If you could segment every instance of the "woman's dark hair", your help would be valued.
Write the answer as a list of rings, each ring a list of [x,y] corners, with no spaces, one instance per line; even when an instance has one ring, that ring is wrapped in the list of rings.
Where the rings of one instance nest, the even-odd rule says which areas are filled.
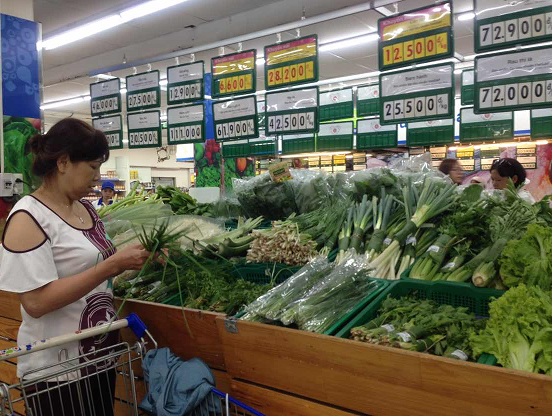
[[[456,164],[458,160],[451,158],[447,158],[442,161],[438,168],[439,171],[446,175],[449,175],[453,168]]]
[[[524,167],[515,159],[511,158],[502,158],[494,161],[490,169],[490,173],[495,169],[501,177],[506,177],[513,178],[513,176],[517,176],[517,181],[514,183],[516,187],[524,183],[526,179],[526,171]]]
[[[105,162],[109,157],[109,149],[108,142],[104,133],[85,122],[74,118],[65,118],[53,125],[47,133],[42,135],[38,134],[30,138],[27,143],[25,149],[26,153],[32,152],[34,155],[32,170],[35,175],[42,177],[46,177],[52,174],[56,170],[58,158],[64,155],[68,156],[71,162],[90,161],[101,159]]]

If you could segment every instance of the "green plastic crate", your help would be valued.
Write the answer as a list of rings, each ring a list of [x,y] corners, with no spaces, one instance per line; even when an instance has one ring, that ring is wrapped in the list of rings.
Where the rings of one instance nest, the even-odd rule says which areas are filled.
[[[333,136],[319,137],[318,135],[317,142],[317,151],[347,151],[353,149],[353,135],[345,135],[343,136]]]
[[[280,263],[241,263],[235,265],[230,273],[238,279],[243,279],[250,282],[258,284],[269,284],[273,277],[276,284],[282,283],[298,271],[302,266],[292,266]]]
[[[289,154],[304,153],[315,152],[315,137],[310,138],[286,139],[282,140],[282,154]]]
[[[483,288],[476,288],[469,284],[464,284],[439,281],[434,282],[413,280],[407,280],[395,281],[386,291],[360,311],[359,314],[348,323],[336,334],[336,336],[346,338],[350,337],[350,331],[353,327],[360,326],[370,321],[375,318],[382,303],[389,295],[393,297],[413,296],[419,299],[429,299],[441,304],[448,304],[457,307],[466,307],[472,312],[481,317],[488,317],[489,313],[489,304],[492,298],[500,297],[505,291]]]

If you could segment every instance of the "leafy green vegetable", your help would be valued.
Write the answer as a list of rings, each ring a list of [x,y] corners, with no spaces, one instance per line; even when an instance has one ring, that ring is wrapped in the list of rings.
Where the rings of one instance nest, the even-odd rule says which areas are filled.
[[[545,290],[552,290],[552,228],[550,227],[538,224],[530,224],[525,233],[519,240],[512,240],[508,242],[503,251],[499,260],[500,264],[500,275],[504,284],[509,287],[517,286],[520,282],[529,285],[536,285]]]
[[[485,329],[470,336],[470,344],[475,357],[483,353],[493,354],[497,359],[499,364],[508,368],[551,375],[552,367],[552,291],[544,291],[538,287],[521,284],[516,287],[510,289],[490,304],[490,317],[487,322]]]

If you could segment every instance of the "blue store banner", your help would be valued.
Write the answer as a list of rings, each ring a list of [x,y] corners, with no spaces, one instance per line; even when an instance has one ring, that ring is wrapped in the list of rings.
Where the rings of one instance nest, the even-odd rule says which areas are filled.
[[[3,113],[13,117],[40,118],[40,62],[37,44],[39,40],[40,28],[38,23],[12,16],[1,14],[1,35],[2,79]]]

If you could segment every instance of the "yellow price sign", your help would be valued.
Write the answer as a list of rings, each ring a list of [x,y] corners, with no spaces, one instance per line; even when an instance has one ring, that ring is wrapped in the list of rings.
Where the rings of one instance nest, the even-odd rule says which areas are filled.
[[[385,18],[379,20],[379,32],[380,38],[384,41],[388,41],[414,35],[421,34],[443,28],[447,28],[451,27],[451,7],[449,2],[433,6],[429,6],[411,11],[397,16]]]

